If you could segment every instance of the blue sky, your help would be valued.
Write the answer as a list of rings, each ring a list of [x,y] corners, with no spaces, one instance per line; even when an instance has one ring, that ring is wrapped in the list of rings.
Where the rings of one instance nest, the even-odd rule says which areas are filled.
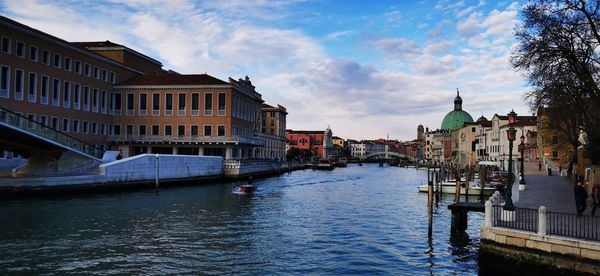
[[[249,76],[268,104],[280,104],[289,109],[287,128],[319,130],[330,125],[335,135],[355,139],[373,139],[389,135],[391,139],[410,140],[415,138],[417,125],[422,124],[432,129],[438,128],[445,114],[453,108],[452,101],[459,87],[463,100],[463,108],[476,119],[482,115],[491,118],[495,113],[505,114],[514,108],[518,114],[530,114],[524,97],[528,89],[522,75],[511,68],[509,58],[515,44],[512,34],[522,3],[509,1],[460,1],[438,0],[406,1],[244,0],[199,1],[179,0],[164,1],[150,0],[134,0],[84,1],[0,0],[0,14],[69,41],[100,41],[107,40],[126,45],[163,62],[165,69],[172,69],[181,73],[206,73],[222,79]]]

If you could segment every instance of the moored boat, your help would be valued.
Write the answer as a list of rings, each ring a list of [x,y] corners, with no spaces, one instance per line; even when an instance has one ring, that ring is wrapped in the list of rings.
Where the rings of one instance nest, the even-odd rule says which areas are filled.
[[[329,159],[322,159],[319,161],[320,162],[313,165],[313,169],[318,170],[334,170],[335,168],[333,160]]]

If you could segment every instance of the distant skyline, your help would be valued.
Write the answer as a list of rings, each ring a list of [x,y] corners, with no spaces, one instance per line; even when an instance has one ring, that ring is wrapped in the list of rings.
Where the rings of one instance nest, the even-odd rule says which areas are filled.
[[[80,1],[0,0],[0,14],[68,41],[111,41],[125,45],[162,62],[165,68],[186,74],[207,73],[221,79],[249,77],[268,105],[280,104],[288,108],[287,128],[301,130],[324,130],[329,124],[335,136],[360,140],[384,138],[389,134],[390,139],[411,140],[416,138],[416,126],[421,124],[432,129],[439,128],[444,115],[452,110],[456,89],[460,89],[464,109],[476,119],[482,115],[490,119],[494,113],[504,115],[512,109],[522,115],[532,114],[523,100],[528,89],[525,79],[512,69],[509,60],[515,42],[512,35],[523,2],[499,1],[374,1],[365,6],[363,1],[260,0],[251,2],[239,0],[205,1],[172,0],[168,1],[136,0]]]

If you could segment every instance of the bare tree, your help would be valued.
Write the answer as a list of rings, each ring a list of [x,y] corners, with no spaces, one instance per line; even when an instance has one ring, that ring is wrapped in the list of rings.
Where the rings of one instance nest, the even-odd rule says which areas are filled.
[[[594,139],[600,122],[600,89],[598,85],[600,78],[600,36],[598,28],[600,24],[600,1],[570,0],[557,1],[545,0],[531,0],[522,10],[522,24],[517,28],[515,36],[519,43],[518,48],[513,52],[512,63],[515,68],[525,73],[533,89],[528,95],[532,109],[548,108],[553,111],[547,113],[554,128],[561,132],[566,136],[573,147],[577,147],[578,128],[583,127],[591,136],[588,145],[588,152],[597,152],[600,147],[600,139]],[[592,159],[597,162],[600,156],[591,154]]]

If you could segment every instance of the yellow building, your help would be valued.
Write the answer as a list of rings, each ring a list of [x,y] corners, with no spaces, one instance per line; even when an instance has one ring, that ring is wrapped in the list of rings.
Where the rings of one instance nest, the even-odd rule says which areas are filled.
[[[335,136],[333,137],[332,138],[333,144],[334,146],[338,146],[343,148],[345,145],[345,140],[342,138]]]

